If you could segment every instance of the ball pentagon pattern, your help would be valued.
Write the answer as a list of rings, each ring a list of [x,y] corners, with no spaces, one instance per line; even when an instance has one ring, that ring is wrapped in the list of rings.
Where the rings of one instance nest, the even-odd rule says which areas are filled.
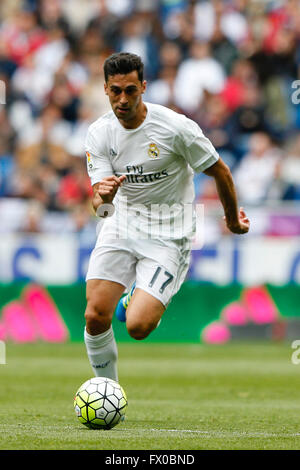
[[[77,391],[74,398],[74,407],[75,413],[81,423],[92,429],[102,429],[106,430],[111,429],[117,425],[125,415],[128,402],[126,395],[121,385],[115,381],[111,379],[103,377],[93,377],[82,384]]]

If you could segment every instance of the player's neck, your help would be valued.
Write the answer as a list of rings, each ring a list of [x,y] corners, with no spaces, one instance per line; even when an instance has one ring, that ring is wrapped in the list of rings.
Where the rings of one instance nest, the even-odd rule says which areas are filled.
[[[143,101],[141,101],[137,109],[137,111],[135,115],[132,119],[124,121],[125,120],[119,119],[119,121],[125,129],[135,129],[139,127],[144,121],[146,119],[147,113],[148,111],[146,106]]]

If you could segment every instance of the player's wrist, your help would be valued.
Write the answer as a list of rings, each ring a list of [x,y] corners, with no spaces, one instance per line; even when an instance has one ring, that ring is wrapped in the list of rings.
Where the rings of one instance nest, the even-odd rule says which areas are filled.
[[[240,226],[240,222],[238,220],[236,221],[228,221],[226,218],[226,221],[228,228],[236,228]]]
[[[103,203],[99,205],[98,206],[95,210],[96,216],[100,218],[105,218],[110,217],[114,214],[115,210],[115,208],[113,204],[111,203]]]

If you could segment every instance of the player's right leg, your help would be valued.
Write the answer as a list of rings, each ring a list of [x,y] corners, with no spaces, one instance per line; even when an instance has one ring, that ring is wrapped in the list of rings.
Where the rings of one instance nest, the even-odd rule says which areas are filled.
[[[87,285],[86,291],[87,295],[87,305],[85,314],[86,322],[86,327],[84,336],[89,358],[96,376],[105,376],[118,381],[117,366],[117,348],[111,323],[115,308],[119,300],[125,289],[131,284],[135,274],[136,259],[131,253],[126,244],[126,240],[122,240],[105,238],[106,231],[101,239],[102,233],[100,231],[100,236],[94,249],[91,254],[89,265],[86,277]]]
[[[88,356],[95,375],[100,376],[108,377],[118,381],[117,362],[117,347],[111,325],[113,314],[119,299],[124,290],[124,285],[111,281],[99,279],[88,279],[86,287],[87,304],[85,314],[86,326],[84,336]]]

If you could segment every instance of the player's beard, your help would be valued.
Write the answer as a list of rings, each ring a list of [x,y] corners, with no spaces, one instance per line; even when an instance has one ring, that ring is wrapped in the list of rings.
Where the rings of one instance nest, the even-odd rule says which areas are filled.
[[[127,121],[133,118],[134,117],[134,113],[133,113],[131,108],[128,108],[124,109],[125,112],[120,111],[124,108],[118,107],[117,107],[115,111],[115,114],[118,119],[123,119],[121,120]]]
[[[137,114],[138,107],[140,103],[140,101],[136,102],[130,106],[129,106],[123,108],[127,111],[123,113],[119,110],[122,109],[122,106],[118,105],[115,106],[114,111],[115,114],[118,119],[127,122],[135,119]]]

